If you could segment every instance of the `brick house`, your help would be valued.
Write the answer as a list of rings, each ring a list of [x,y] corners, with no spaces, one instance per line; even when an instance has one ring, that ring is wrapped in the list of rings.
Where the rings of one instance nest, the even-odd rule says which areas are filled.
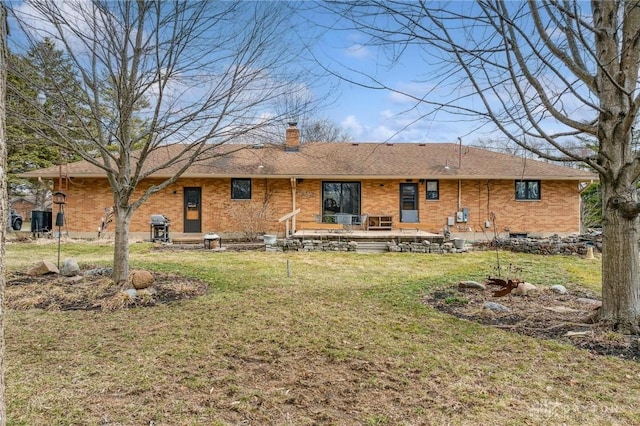
[[[31,214],[31,211],[36,209],[36,204],[32,197],[17,197],[11,199],[9,205],[10,203],[10,208],[14,210],[22,216],[25,221],[29,219]]]
[[[566,235],[580,232],[580,189],[598,177],[586,171],[452,143],[300,143],[300,130],[292,124],[287,130],[284,144],[276,145],[244,146],[237,144],[219,146],[220,152],[228,154],[194,164],[175,184],[152,196],[147,203],[134,213],[131,224],[131,237],[149,238],[149,221],[152,214],[162,214],[171,220],[170,228],[171,236],[202,238],[203,233],[214,232],[225,237],[240,236],[251,232],[283,235],[288,228],[293,232],[342,229],[346,224],[368,233],[424,231],[441,234],[446,227],[452,235],[472,239],[491,239],[495,234]],[[86,162],[65,165],[66,225],[71,235],[82,237],[95,236],[106,208],[113,204],[113,195],[103,172]],[[27,173],[23,177],[59,179],[59,167],[52,167]],[[160,156],[171,156],[175,147],[168,146],[154,153]],[[171,175],[171,169],[155,173],[158,180]],[[159,181],[148,179],[139,186],[146,187]]]

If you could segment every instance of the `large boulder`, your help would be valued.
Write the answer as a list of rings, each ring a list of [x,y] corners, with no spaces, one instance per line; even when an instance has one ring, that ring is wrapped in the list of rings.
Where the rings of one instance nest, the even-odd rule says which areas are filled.
[[[536,286],[530,283],[526,282],[521,282],[523,283],[519,283],[517,287],[510,292],[512,293],[510,294],[523,296],[537,290]]]
[[[58,274],[59,272],[57,266],[50,262],[43,260],[38,262],[27,271],[27,275],[32,276],[38,276],[48,274]]]
[[[551,286],[549,289],[555,293],[560,294],[565,294],[567,293],[567,289],[563,285],[558,284]]]
[[[68,258],[63,261],[63,264],[60,269],[60,274],[66,277],[72,277],[80,274],[80,268],[76,260],[72,258]]]
[[[135,270],[130,272],[129,278],[129,282],[135,290],[139,290],[144,289],[149,287],[154,284],[155,278],[151,272],[144,270]]]

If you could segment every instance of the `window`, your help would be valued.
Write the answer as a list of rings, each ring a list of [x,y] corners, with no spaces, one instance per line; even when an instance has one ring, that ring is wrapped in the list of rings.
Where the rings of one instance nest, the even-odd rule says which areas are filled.
[[[231,180],[231,198],[236,200],[251,199],[251,179],[243,178],[236,178]]]
[[[439,181],[437,180],[427,180],[426,183],[426,199],[429,200],[438,200],[439,198]]]
[[[541,200],[540,191],[540,180],[523,180],[521,181],[515,181],[515,196],[516,200]]]
[[[322,191],[323,189],[322,200],[323,200],[322,209],[323,222],[334,222],[336,213],[342,213],[354,215],[360,215],[361,186],[360,182],[323,182]]]

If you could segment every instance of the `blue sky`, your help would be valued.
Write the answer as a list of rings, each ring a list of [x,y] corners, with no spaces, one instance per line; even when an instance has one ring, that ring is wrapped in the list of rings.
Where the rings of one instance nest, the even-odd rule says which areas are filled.
[[[329,100],[322,110],[317,111],[317,118],[328,118],[348,132],[354,141],[367,142],[457,142],[460,137],[467,145],[478,139],[491,137],[490,133],[473,132],[474,126],[461,120],[460,116],[454,116],[441,112],[422,117],[431,110],[425,105],[416,106],[415,101],[401,95],[389,91],[368,89],[333,77],[333,82],[328,82],[326,88],[332,83],[337,84],[337,90],[332,89],[330,95],[317,91],[316,96]],[[364,34],[343,28],[342,23],[334,21],[336,17],[321,13],[314,5],[303,17],[311,22],[302,25],[306,33],[300,37],[321,34],[312,48],[317,59],[334,72],[349,78],[365,81],[367,75],[379,78],[389,85],[411,93],[422,94],[432,89],[430,82],[416,83],[416,79],[424,75],[429,69],[428,61],[423,58],[420,52],[410,52],[390,69],[386,55],[375,47],[366,44],[367,38]],[[334,29],[322,30],[323,25]],[[440,93],[443,98],[450,93]],[[18,0],[13,5],[22,5]]]
[[[339,85],[334,102],[321,111],[320,115],[325,116],[346,130],[354,140],[362,142],[458,142],[458,138],[462,138],[463,142],[468,144],[477,139],[486,139],[499,137],[489,129],[474,131],[477,126],[471,123],[465,123],[461,117],[441,112],[420,118],[431,110],[427,105],[416,106],[415,101],[399,94],[388,91],[365,88],[349,82],[337,80]],[[379,78],[392,87],[421,95],[434,88],[427,83],[416,83],[429,69],[430,65],[421,57],[421,53],[410,51],[402,57],[402,61],[391,67],[385,53],[375,46],[367,45],[367,36],[354,30],[339,29],[325,32],[314,48],[314,54],[329,68],[340,75],[366,82],[366,75]],[[449,96],[450,88],[442,96]],[[318,19],[328,19],[317,14]]]

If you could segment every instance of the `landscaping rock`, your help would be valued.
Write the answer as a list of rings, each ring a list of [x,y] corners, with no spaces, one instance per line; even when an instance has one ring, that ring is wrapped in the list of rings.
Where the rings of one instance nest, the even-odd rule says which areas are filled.
[[[564,306],[552,306],[548,307],[543,307],[544,309],[557,313],[573,313],[580,312],[579,310]]]
[[[484,309],[488,309],[495,312],[510,312],[510,309],[507,307],[498,303],[492,302],[486,302],[482,305]]]
[[[519,284],[516,288],[511,291],[511,294],[523,296],[529,294],[529,293],[537,290],[537,287],[530,283],[524,282]]]
[[[154,284],[154,278],[152,274],[148,271],[144,270],[135,270],[130,272],[129,279],[130,284],[132,285],[134,289],[138,290],[147,288]]]
[[[561,285],[554,285],[550,287],[550,290],[558,294],[566,294],[567,292],[567,288]]]
[[[42,260],[38,262],[27,271],[27,275],[32,276],[36,276],[50,274],[58,274],[59,272],[58,268],[50,262]]]
[[[474,281],[460,281],[458,285],[459,288],[473,289],[484,290],[487,288],[484,284]]]
[[[74,284],[78,283],[83,281],[83,276],[78,275],[74,275],[76,276],[69,277],[65,279],[65,283]]]
[[[80,268],[76,260],[72,258],[68,258],[63,261],[63,265],[60,269],[60,274],[67,277],[72,277],[78,275],[80,272]]]
[[[113,273],[113,269],[111,268],[96,268],[89,270],[85,271],[83,275],[88,276],[99,276],[97,275],[104,276],[109,276]]]
[[[586,298],[578,298],[577,300],[578,302],[586,304],[591,305],[595,308],[598,308],[602,306],[602,302],[598,300],[594,299]]]

